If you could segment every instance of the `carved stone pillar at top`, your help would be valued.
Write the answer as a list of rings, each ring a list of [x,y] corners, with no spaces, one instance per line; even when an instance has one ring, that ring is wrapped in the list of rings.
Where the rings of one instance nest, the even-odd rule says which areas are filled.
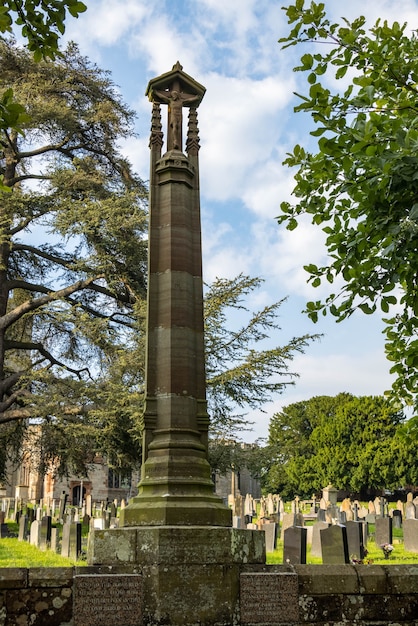
[[[198,153],[199,147],[197,110],[206,89],[183,72],[180,64],[176,64],[172,71],[150,81],[147,92],[153,105],[150,146],[151,151],[147,343],[146,366],[146,398],[144,420],[143,462],[139,493],[122,512],[121,526],[152,525],[190,525],[231,526],[231,512],[214,492],[207,450],[208,419],[205,385],[204,328]],[[162,139],[160,105],[167,105],[167,151],[161,156]],[[183,154],[182,136],[183,107],[190,107],[189,123],[186,146],[189,154]]]

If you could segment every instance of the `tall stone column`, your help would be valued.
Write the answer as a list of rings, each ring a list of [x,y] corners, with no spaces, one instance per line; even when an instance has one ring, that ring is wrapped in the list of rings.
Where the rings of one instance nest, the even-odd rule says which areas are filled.
[[[177,63],[172,71],[149,82],[147,94],[153,103],[153,111],[150,146],[151,150],[148,298],[145,425],[143,445],[143,462],[139,493],[122,513],[121,523],[125,526],[152,525],[191,525],[231,526],[231,512],[214,492],[207,455],[207,436],[209,420],[206,409],[202,266],[198,159],[199,146],[196,110],[206,89],[183,72]],[[160,104],[168,105],[167,128],[167,152],[161,157],[162,132]],[[183,107],[190,107],[187,141],[188,155],[182,152]]]
[[[239,578],[242,567],[265,562],[264,532],[231,528],[232,512],[214,492],[207,451],[209,417],[206,404],[202,273],[197,110],[206,89],[185,73],[178,62],[171,71],[150,81],[146,92],[153,104],[150,146],[151,157],[146,388],[142,470],[138,494],[121,513],[119,528],[91,531],[88,549],[89,565],[130,565],[143,576],[144,626],[232,625],[237,623],[239,612]],[[168,149],[162,154],[164,137],[160,105],[168,107],[166,135]],[[183,108],[189,108],[187,136],[183,153]]]

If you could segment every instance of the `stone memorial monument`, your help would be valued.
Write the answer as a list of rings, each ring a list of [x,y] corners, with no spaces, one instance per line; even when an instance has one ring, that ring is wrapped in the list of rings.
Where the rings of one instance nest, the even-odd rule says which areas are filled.
[[[253,530],[232,528],[231,511],[214,492],[208,458],[207,444],[209,419],[206,404],[199,177],[199,143],[197,111],[206,89],[185,72],[177,62],[171,71],[151,80],[145,92],[152,103],[150,179],[150,202],[146,378],[142,470],[138,493],[121,512],[119,528],[92,531],[88,548],[89,564],[136,564],[143,575],[144,624],[160,624],[234,623],[238,610],[239,575],[242,565],[265,563],[264,533]],[[166,152],[162,154],[164,133],[161,118],[161,104],[168,107]],[[187,136],[183,153],[183,110],[189,108]]]

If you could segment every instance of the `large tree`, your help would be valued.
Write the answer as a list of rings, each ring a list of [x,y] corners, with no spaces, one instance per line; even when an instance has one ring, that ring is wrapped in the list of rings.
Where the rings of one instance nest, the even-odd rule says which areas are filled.
[[[3,0],[0,9],[0,33],[12,32],[14,24],[20,28],[23,36],[26,40],[28,49],[33,52],[35,60],[50,58],[54,59],[59,52],[58,47],[59,36],[65,33],[65,21],[68,13],[75,19],[88,8],[82,1],[74,0]]]
[[[142,182],[134,176],[128,163],[118,152],[118,142],[131,134],[134,115],[124,104],[108,75],[80,55],[73,44],[56,61],[35,63],[31,55],[10,41],[0,41],[1,89],[12,89],[28,113],[21,135],[12,128],[0,128],[0,168],[7,191],[0,191],[0,425],[4,445],[12,431],[20,431],[22,420],[37,418],[59,430],[68,456],[75,452],[72,442],[91,438],[91,425],[83,415],[97,398],[97,380],[106,375],[109,365],[117,360],[117,351],[130,342],[135,323],[134,307],[139,307],[145,292],[146,248],[146,190]]]
[[[285,299],[266,306],[260,310],[252,311],[248,308],[248,299],[263,283],[262,278],[240,275],[232,279],[216,279],[207,289],[204,302],[205,327],[206,367],[209,409],[211,417],[211,434],[213,439],[229,439],[240,436],[240,431],[247,430],[251,426],[245,413],[250,409],[261,409],[276,395],[282,393],[287,386],[295,383],[298,373],[291,369],[292,360],[296,354],[303,353],[310,343],[320,336],[316,334],[306,334],[302,336],[290,338],[285,345],[272,345],[272,335],[280,328],[278,324],[279,310]],[[264,342],[269,339],[269,348]]]
[[[59,54],[59,36],[65,32],[65,21],[68,13],[73,17],[78,18],[79,14],[86,10],[86,5],[78,0],[12,0],[3,0],[0,7],[0,33],[12,33],[14,25],[21,28],[21,32],[27,43],[27,47],[33,54],[34,60],[53,59]],[[22,133],[22,127],[27,118],[27,114],[22,103],[16,100],[12,87],[9,86],[0,96],[0,129],[12,129]],[[4,188],[0,177],[0,189]]]
[[[385,324],[387,358],[393,362],[392,372],[397,375],[393,388],[395,399],[417,405],[418,373],[418,309],[417,286],[418,232],[418,109],[417,34],[410,26],[379,21],[367,30],[364,16],[350,22],[333,23],[327,18],[323,4],[312,2],[305,8],[303,0],[298,0],[285,9],[292,28],[287,37],[280,40],[285,46],[303,45],[304,52],[299,66],[294,70],[305,72],[309,88],[301,96],[296,111],[311,114],[316,127],[310,134],[318,139],[317,148],[312,152],[297,144],[284,163],[296,169],[295,204],[283,201],[279,221],[292,230],[297,226],[299,217],[306,214],[326,233],[327,263],[320,267],[310,264],[305,267],[312,285],[317,288],[324,280],[331,284],[338,278],[343,278],[344,284],[324,300],[307,303],[307,314],[316,322],[319,313],[325,314],[329,311],[340,322],[358,309],[368,314],[381,310]]]
[[[336,488],[359,492],[369,488],[380,489],[397,487],[416,483],[418,468],[412,442],[408,444],[398,435],[404,419],[403,412],[394,411],[387,400],[382,397],[356,397],[344,392],[334,397],[322,396],[289,405],[272,417],[269,429],[269,450],[274,462],[266,479],[266,487],[288,496],[296,494],[309,496],[314,492],[318,492],[331,482]]]

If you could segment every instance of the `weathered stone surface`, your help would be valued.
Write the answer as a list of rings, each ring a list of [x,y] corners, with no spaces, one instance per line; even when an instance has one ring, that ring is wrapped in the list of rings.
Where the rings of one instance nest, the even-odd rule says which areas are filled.
[[[355,566],[359,581],[359,585],[360,593],[369,595],[372,594],[383,594],[387,593],[387,578],[385,568],[378,565],[361,565]]]
[[[99,530],[95,529],[90,531],[87,552],[88,562],[93,565],[102,564],[136,563],[137,529],[133,528],[114,528],[116,529]]]
[[[16,590],[8,590],[6,594],[5,603],[5,620],[3,623],[7,626],[59,626],[71,623],[72,615],[72,589],[68,587],[35,588]]]
[[[392,594],[404,594],[417,593],[418,587],[418,564],[412,565],[397,565],[383,566],[385,570],[387,578],[388,592]]]
[[[0,588],[3,589],[12,588],[16,589],[23,588],[27,586],[27,580],[28,570],[24,568],[0,568]]]
[[[260,572],[258,573],[243,573],[240,577],[240,621],[242,625],[259,624],[299,623],[298,586],[297,575],[293,573],[272,573]]]
[[[298,576],[300,594],[314,595],[347,594],[354,594],[359,593],[359,583],[357,573],[355,567],[350,565],[295,565],[294,569]]]
[[[65,585],[72,586],[73,576],[73,567],[61,568],[49,568],[42,567],[38,568],[31,568],[27,570],[28,574],[28,587],[56,587]]]
[[[122,626],[142,626],[143,618],[143,590],[142,577],[138,575],[121,574],[115,575],[93,575],[76,575],[74,580],[73,615],[74,626],[114,626],[118,623]]]
[[[96,530],[91,533],[88,549],[89,562],[93,564],[137,563],[141,565],[183,563],[194,564],[265,563],[265,553],[264,533],[245,529],[213,527],[183,527],[171,526],[110,529],[101,531]]]

